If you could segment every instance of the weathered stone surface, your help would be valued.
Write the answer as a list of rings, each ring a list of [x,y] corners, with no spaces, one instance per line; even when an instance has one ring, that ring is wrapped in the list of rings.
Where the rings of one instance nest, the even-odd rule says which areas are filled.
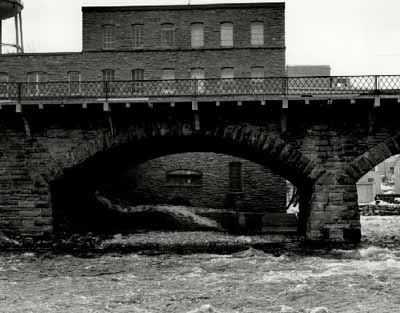
[[[207,115],[201,115],[208,129],[193,132],[193,117],[190,109],[189,114],[175,115],[174,111],[166,111],[156,104],[151,115],[138,104],[133,110],[119,111],[111,105],[111,114],[116,132],[111,134],[106,115],[101,112],[75,110],[66,106],[61,112],[57,106],[37,112],[34,108],[24,113],[32,124],[30,137],[26,137],[21,117],[5,108],[0,118],[0,224],[6,233],[31,234],[39,235],[55,226],[51,185],[71,171],[79,171],[86,164],[121,151],[120,157],[130,150],[132,157],[143,153],[143,145],[151,146],[152,153],[168,154],[197,148],[201,151],[211,151],[239,156],[269,167],[277,174],[297,184],[301,193],[303,210],[310,213],[309,220],[305,221],[303,227],[310,238],[340,238],[340,229],[345,230],[355,239],[357,231],[355,208],[357,204],[355,183],[367,170],[397,151],[398,141],[398,123],[392,111],[389,115],[383,108],[376,125],[386,125],[369,133],[366,125],[356,112],[350,116],[333,117],[329,128],[321,127],[320,115],[311,113],[304,107],[289,107],[288,112],[291,125],[284,134],[279,133],[280,121],[273,107],[265,106],[262,117],[252,112],[251,106],[235,107],[235,114],[229,114],[221,106],[217,123],[214,115],[207,121]],[[107,171],[113,164],[99,163],[98,172]],[[320,173],[332,173],[325,181]],[[176,146],[171,145],[169,139],[176,139]],[[154,157],[150,153],[142,156],[146,159]],[[330,236],[330,229],[337,233]],[[120,162],[119,158],[113,158],[116,163]],[[181,141],[184,136],[188,141]],[[332,110],[340,109],[333,106]]]

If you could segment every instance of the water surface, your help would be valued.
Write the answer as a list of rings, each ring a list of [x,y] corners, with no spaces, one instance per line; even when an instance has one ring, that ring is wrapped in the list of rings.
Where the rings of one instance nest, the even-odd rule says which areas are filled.
[[[0,256],[0,312],[113,312],[170,313],[218,312],[222,313],[241,312],[308,312],[315,307],[325,307],[331,312],[389,313],[400,312],[400,217],[367,217],[362,219],[365,245],[357,250],[346,251],[336,250],[321,256],[303,256],[287,254],[278,257],[258,251],[250,251],[226,255],[214,255],[210,254],[146,256],[137,254],[123,255],[106,255],[95,258],[81,258],[70,256],[39,256],[32,254]]]

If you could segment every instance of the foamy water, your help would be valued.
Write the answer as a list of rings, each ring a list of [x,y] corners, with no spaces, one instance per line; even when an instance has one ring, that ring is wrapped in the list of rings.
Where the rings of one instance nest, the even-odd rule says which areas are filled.
[[[46,258],[30,254],[0,257],[0,312],[90,312],[197,313],[203,312],[214,313],[277,313],[300,312],[315,313],[334,312],[387,313],[400,312],[400,249],[398,244],[400,235],[400,217],[363,219],[363,230],[368,236],[363,240],[368,243],[356,250],[335,250],[324,256],[283,255],[278,257],[258,251],[243,252],[229,255],[200,254],[180,256],[174,255],[146,256],[134,254],[128,255],[107,255],[97,258],[88,259],[65,256]]]

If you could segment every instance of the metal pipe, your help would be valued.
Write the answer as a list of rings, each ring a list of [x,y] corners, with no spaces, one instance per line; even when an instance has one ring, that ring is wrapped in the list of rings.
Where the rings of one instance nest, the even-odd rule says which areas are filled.
[[[22,14],[20,11],[19,15],[20,27],[20,36],[21,42],[20,44],[21,52],[24,53],[24,49],[23,36],[22,18]]]
[[[0,56],[2,53],[2,43],[3,45],[2,40],[2,21],[0,18]]]
[[[16,45],[17,53],[20,51],[18,51],[19,43],[19,27],[18,20],[18,16],[17,14],[14,18],[15,24],[16,41]]]

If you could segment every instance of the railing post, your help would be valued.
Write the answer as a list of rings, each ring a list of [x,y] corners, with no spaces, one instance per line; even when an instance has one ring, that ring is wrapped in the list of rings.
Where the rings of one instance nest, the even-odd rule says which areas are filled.
[[[105,100],[108,101],[109,89],[109,81],[106,80],[105,83]]]
[[[374,77],[374,86],[375,94],[378,94],[379,92],[379,83],[378,79],[379,77],[380,76],[376,75]]]
[[[282,78],[282,93],[285,97],[286,96],[289,94],[289,86],[288,82],[289,78],[290,77],[286,76]]]
[[[23,83],[19,82],[17,84],[17,101],[20,103],[22,99],[22,84]]]
[[[195,89],[194,93],[197,98],[198,94],[198,90],[199,84],[198,79],[195,79],[195,82],[194,86],[195,84]]]
[[[330,76],[330,84],[329,82],[330,90],[330,94],[333,95],[333,78],[334,77]]]

